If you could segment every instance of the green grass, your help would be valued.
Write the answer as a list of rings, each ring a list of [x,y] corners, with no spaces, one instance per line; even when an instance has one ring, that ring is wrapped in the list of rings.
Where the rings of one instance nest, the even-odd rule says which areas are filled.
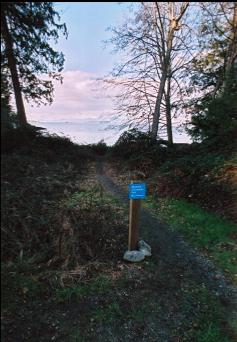
[[[215,299],[211,297],[207,289],[203,288],[198,288],[196,294],[198,298],[201,307],[206,309],[202,309],[196,320],[196,328],[191,331],[189,336],[191,341],[204,342],[231,342],[231,338],[228,332],[223,329],[223,323],[225,319],[225,313],[219,302]]]
[[[141,303],[138,304],[140,305],[131,306],[131,308],[129,308],[129,311],[125,313],[126,319],[141,323],[145,323],[147,318],[150,316],[153,316],[161,312],[161,308],[155,301],[153,302],[152,298],[148,298],[145,304]]]
[[[212,323],[205,324],[205,325],[202,330],[199,330],[195,335],[196,341],[199,342],[226,342],[230,341],[228,337],[223,336],[221,333],[219,328],[215,322],[210,322]]]
[[[64,288],[56,289],[56,293],[55,293],[57,300],[61,302],[68,301],[72,300],[73,299],[79,300],[84,297],[87,297],[93,295],[104,294],[111,288],[112,284],[111,280],[108,277],[101,275],[89,282],[88,284],[84,284],[73,287]]]
[[[82,335],[81,331],[79,331],[81,330],[77,328],[75,329],[74,329],[70,337],[71,337],[70,341],[73,342],[86,342],[86,337]]]
[[[237,226],[233,223],[223,219],[212,213],[205,211],[196,204],[189,203],[183,200],[165,198],[159,199],[159,203],[155,203],[151,197],[148,197],[144,204],[147,208],[151,209],[156,216],[169,224],[171,228],[180,232],[193,246],[208,252],[209,256],[215,260],[219,266],[233,277],[236,276],[237,270],[237,250],[235,241],[232,239],[231,234],[237,231]]]
[[[125,310],[121,308],[120,304],[116,301],[115,302],[116,298],[114,298],[114,302],[107,304],[103,307],[102,308],[98,308],[94,314],[93,318],[98,322],[111,322],[117,320],[129,320],[137,322],[145,322],[145,320],[148,316],[152,314],[153,315],[158,312],[159,312],[160,308],[159,306],[158,306],[154,303],[149,302],[145,304],[142,304],[137,307],[129,307],[131,308]]]
[[[66,208],[71,209],[75,208],[79,205],[83,205],[85,207],[89,208],[97,206],[110,205],[115,207],[119,207],[120,203],[118,199],[105,193],[102,187],[100,186],[95,186],[91,188],[86,190],[85,189],[78,192],[73,193],[70,197],[65,200],[61,202]]]
[[[10,310],[14,312],[17,308],[17,302],[20,298],[21,302],[24,299],[32,300],[37,298],[41,298],[41,296],[47,295],[47,289],[40,281],[39,283],[38,277],[33,274],[25,274],[17,269],[9,271],[3,263],[1,266],[1,274],[2,280],[1,284],[2,298],[1,306],[3,310]]]
[[[122,318],[123,314],[121,310],[120,306],[117,302],[113,302],[109,304],[102,308],[97,309],[94,315],[94,317],[95,321],[100,322],[111,322],[118,319]]]

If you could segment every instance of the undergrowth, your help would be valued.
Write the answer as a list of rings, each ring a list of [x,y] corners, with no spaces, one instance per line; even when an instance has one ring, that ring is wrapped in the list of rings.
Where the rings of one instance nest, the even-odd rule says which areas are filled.
[[[117,163],[121,175],[121,164],[124,172],[135,173],[139,177],[146,180],[152,190],[157,191],[158,196],[175,198],[188,200],[189,202],[198,203],[203,207],[231,220],[237,221],[236,211],[237,193],[237,181],[236,177],[237,163],[234,142],[220,146],[210,145],[206,143],[178,144],[171,146],[162,140],[154,140],[146,133],[135,130],[131,130],[123,133],[116,143],[111,149],[111,161]]]

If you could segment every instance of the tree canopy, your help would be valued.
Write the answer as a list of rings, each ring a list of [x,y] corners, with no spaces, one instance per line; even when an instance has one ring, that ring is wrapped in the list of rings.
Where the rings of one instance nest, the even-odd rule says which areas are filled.
[[[237,3],[229,2],[231,3],[215,3],[203,4],[203,17],[199,25],[200,39],[200,51],[197,57],[192,61],[192,65],[190,69],[191,75],[191,82],[196,89],[194,92],[195,96],[188,104],[192,109],[191,121],[188,127],[188,131],[194,139],[204,141],[227,144],[232,143],[237,129],[237,65],[236,61],[237,57],[236,41],[237,35]]]
[[[1,15],[1,36],[2,58],[1,67],[2,73],[7,80],[11,90],[14,89],[15,97],[17,92],[21,92],[27,101],[33,101],[38,104],[43,103],[51,103],[54,89],[52,79],[63,81],[60,73],[63,69],[64,59],[63,53],[55,51],[52,46],[52,42],[56,43],[59,37],[60,32],[67,37],[67,32],[66,25],[60,23],[60,16],[55,10],[52,2],[6,2],[2,4]],[[19,86],[17,87],[15,83],[14,77],[19,79]],[[17,105],[18,112],[24,110]]]

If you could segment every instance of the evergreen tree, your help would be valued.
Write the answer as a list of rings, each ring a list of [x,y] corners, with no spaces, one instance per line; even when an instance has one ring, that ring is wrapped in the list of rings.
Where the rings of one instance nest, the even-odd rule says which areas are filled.
[[[237,7],[236,3],[213,3],[205,6],[211,6],[211,8],[207,7],[204,8],[206,17],[204,18],[208,25],[202,22],[200,25],[200,31],[202,38],[200,42],[201,48],[201,52],[198,58],[193,59],[191,82],[201,96],[194,96],[188,104],[192,109],[192,116],[188,131],[195,140],[207,141],[213,143],[232,144],[237,130],[237,67],[236,63],[237,53],[236,45],[237,21]]]
[[[10,89],[6,75],[2,72],[1,75],[1,127],[2,131],[3,131],[10,126],[10,119],[13,113],[12,108],[10,103],[11,95],[9,88]]]
[[[6,70],[3,77],[8,78],[8,83],[14,92],[19,123],[22,127],[27,124],[26,114],[23,101],[23,94],[27,101],[32,100],[38,104],[43,103],[52,102],[53,90],[53,84],[52,79],[62,80],[60,73],[62,70],[64,62],[64,55],[54,50],[51,45],[51,40],[57,41],[59,37],[59,30],[66,36],[67,32],[65,24],[59,24],[60,16],[55,10],[52,2],[6,2],[1,4],[1,46],[2,48],[1,71]],[[42,79],[42,75],[48,75],[47,79]]]

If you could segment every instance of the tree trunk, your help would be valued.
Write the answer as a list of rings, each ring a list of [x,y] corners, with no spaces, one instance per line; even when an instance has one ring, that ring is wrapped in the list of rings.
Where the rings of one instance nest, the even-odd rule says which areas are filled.
[[[171,113],[170,93],[170,86],[171,80],[170,75],[167,79],[167,84],[166,101],[166,117],[167,133],[168,141],[170,146],[174,145],[173,144],[172,126]]]
[[[162,99],[164,92],[165,88],[166,76],[166,71],[164,70],[162,74],[158,94],[156,100],[155,109],[153,114],[152,129],[152,137],[156,139],[157,137],[158,130],[159,126],[160,114],[160,110]]]
[[[9,114],[7,110],[5,110],[7,109],[1,106],[1,133],[4,133],[9,126]]]
[[[179,30],[181,26],[179,22],[183,16],[189,5],[189,2],[184,2],[180,8],[180,12],[178,16],[174,17],[174,3],[169,1],[169,18],[170,24],[167,37],[167,49],[163,48],[163,66],[159,89],[156,101],[155,108],[153,115],[152,130],[152,135],[156,140],[159,127],[160,115],[160,111],[162,99],[165,91],[165,84],[167,79],[168,71],[170,67],[171,52],[173,47],[174,33],[175,30]],[[165,37],[165,32],[163,28],[163,24],[159,25],[163,31],[163,37]],[[158,3],[156,3],[157,8],[158,10]]]
[[[5,13],[2,13],[1,17],[2,21],[2,32],[5,43],[9,69],[10,69],[15,98],[16,105],[19,122],[20,126],[24,126],[27,125],[27,122],[25,110],[24,106],[19,78],[17,70],[16,61],[14,54],[13,47],[12,39],[9,31],[6,18]]]
[[[232,24],[231,41],[229,46],[229,50],[227,56],[226,67],[225,74],[225,78],[223,86],[223,90],[227,92],[228,92],[229,88],[232,84],[233,76],[232,71],[232,67],[233,67],[237,57],[237,4],[235,1],[234,3],[233,20]]]
[[[164,95],[165,89],[165,85],[167,77],[168,68],[170,64],[170,58],[173,40],[173,38],[174,28],[172,27],[173,13],[173,8],[172,4],[169,8],[170,26],[168,35],[167,40],[167,50],[162,52],[164,53],[163,58],[163,66],[162,75],[161,77],[159,89],[156,101],[155,108],[153,116],[152,131],[152,135],[156,140],[159,127],[160,115],[161,104],[163,95]]]
[[[162,98],[165,92],[165,86],[167,78],[168,70],[168,69],[170,65],[170,58],[172,47],[173,40],[174,34],[173,36],[174,31],[171,27],[168,39],[167,48],[167,52],[164,59],[164,63],[160,85],[156,101],[155,110],[154,109],[152,128],[152,135],[156,140],[159,126],[160,114],[160,110],[161,106]]]

